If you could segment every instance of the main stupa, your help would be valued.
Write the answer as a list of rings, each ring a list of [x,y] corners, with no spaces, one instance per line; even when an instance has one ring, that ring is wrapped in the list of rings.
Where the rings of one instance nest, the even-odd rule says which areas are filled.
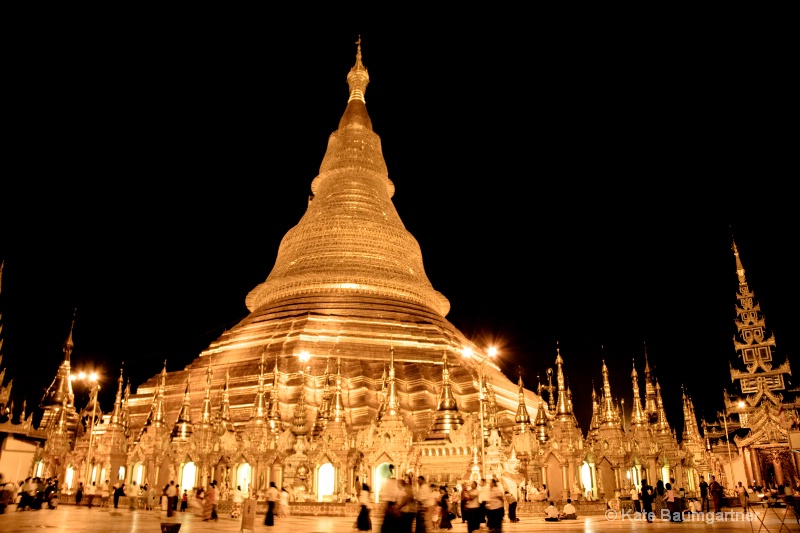
[[[429,438],[433,427],[446,438],[447,423],[457,427],[461,415],[446,417],[443,431],[441,414],[445,363],[449,372],[448,410],[465,414],[479,412],[479,376],[482,372],[491,385],[497,425],[511,427],[520,403],[520,387],[504,376],[486,352],[489,347],[476,345],[445,318],[450,308],[449,300],[433,288],[425,273],[420,245],[405,227],[392,201],[395,188],[383,157],[380,137],[374,132],[364,99],[370,75],[363,63],[359,39],[355,64],[347,75],[349,98],[337,130],[332,133],[318,174],[311,183],[312,196],[300,221],[282,239],[272,271],[264,282],[252,289],[245,299],[249,314],[205,349],[183,370],[164,372],[144,382],[130,398],[130,428],[136,433],[152,416],[156,395],[169,425],[188,400],[189,410],[198,413],[203,409],[207,381],[215,403],[228,396],[230,421],[238,431],[252,418],[260,387],[278,409],[284,430],[297,424],[295,409],[303,398],[308,429],[313,427],[330,398],[328,376],[341,375],[341,406],[348,432],[367,427],[379,417],[388,367],[393,359],[394,387],[401,417],[417,441]],[[523,393],[532,413],[540,406],[538,396],[527,390]],[[306,363],[297,356],[305,352],[311,356]]]

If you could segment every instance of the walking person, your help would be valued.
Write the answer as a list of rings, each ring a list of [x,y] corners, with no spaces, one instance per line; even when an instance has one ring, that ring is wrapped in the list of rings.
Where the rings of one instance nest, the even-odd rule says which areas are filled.
[[[400,513],[399,525],[394,530],[389,529],[386,531],[396,531],[404,533],[411,533],[414,522],[417,512],[418,503],[413,492],[412,482],[410,478],[404,478],[398,481],[397,499],[396,504],[398,506]]]
[[[167,504],[167,517],[173,517],[176,510],[177,496],[177,488],[174,481],[172,479],[166,489]]]
[[[721,485],[717,482],[715,476],[710,476],[709,491],[714,508],[714,512],[717,513],[721,512],[721,506],[722,494],[723,490]]]
[[[643,512],[648,523],[652,523],[653,519],[653,511],[652,507],[653,491],[652,487],[648,484],[646,479],[643,478],[641,485],[641,501]]]
[[[452,529],[451,514],[455,517],[455,516],[450,509],[451,508],[449,492],[446,486],[444,484],[440,489],[441,496],[439,501],[440,511],[440,521],[439,519],[438,529],[444,530],[448,530]]]
[[[277,489],[274,481],[271,481],[268,489],[266,494],[268,507],[265,517],[264,525],[269,526],[274,526],[275,508],[276,503],[279,497]]]
[[[77,488],[76,493],[75,500],[76,502],[76,506],[80,506],[81,502],[83,498],[84,488],[84,486],[82,482],[80,482]]]
[[[231,512],[231,518],[239,518],[240,516],[243,500],[243,494],[240,486],[238,486],[233,490],[231,492],[232,505]]]
[[[641,509],[639,497],[639,491],[635,485],[633,485],[630,491],[630,496],[633,506],[635,512],[641,512]]]
[[[509,522],[514,523],[518,522],[519,520],[516,515],[516,510],[518,502],[515,496],[508,491],[505,491],[505,499],[507,503],[508,507],[508,514]]]
[[[504,514],[504,493],[497,483],[497,479],[492,478],[490,485],[489,496],[486,502],[487,523],[487,527],[490,533],[501,533]]]
[[[746,489],[743,485],[741,481],[739,481],[736,490],[740,505],[742,506],[743,511],[747,511],[747,505],[748,493]]]
[[[290,509],[289,505],[290,501],[290,495],[285,486],[281,488],[283,489],[280,491],[279,498],[278,517],[286,517],[290,516]]]
[[[705,481],[704,476],[701,475],[699,478],[699,485],[701,500],[701,512],[709,512],[709,484]]]
[[[139,491],[135,481],[132,481],[131,483],[125,486],[125,496],[127,497],[129,506],[129,511],[135,511],[137,506],[138,494]]]
[[[363,482],[358,498],[361,506],[356,522],[356,529],[359,531],[372,531],[372,526],[370,514],[372,504],[370,496],[370,486]]]
[[[117,509],[120,498],[125,495],[125,483],[121,482],[116,482],[113,487],[113,500],[114,508]]]
[[[461,488],[458,486],[454,486],[451,494],[449,499],[451,507],[450,511],[453,512],[454,518],[461,518]]]
[[[93,482],[87,486],[86,491],[87,502],[87,506],[90,510],[93,506],[93,501],[96,495],[97,488],[95,482]]]
[[[480,499],[479,500],[480,494],[477,483],[476,481],[472,481],[469,489],[466,494],[466,497],[462,492],[462,500],[464,503],[463,517],[466,518],[467,524],[467,533],[472,533],[479,530],[482,522]]]
[[[217,484],[216,480],[210,482],[208,490],[206,494],[206,504],[209,508],[208,516],[208,520],[218,521],[217,508],[219,497],[219,493],[217,488]]]

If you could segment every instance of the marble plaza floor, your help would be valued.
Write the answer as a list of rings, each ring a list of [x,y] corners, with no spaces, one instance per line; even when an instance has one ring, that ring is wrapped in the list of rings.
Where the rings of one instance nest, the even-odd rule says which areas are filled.
[[[165,512],[106,508],[91,508],[62,505],[54,510],[46,510],[18,512],[11,509],[0,517],[0,533],[42,532],[87,533],[159,533],[163,522],[181,523],[180,533],[223,532],[237,533],[241,531],[240,520],[223,516],[216,522],[203,522],[200,517],[190,513],[176,513],[175,517],[167,519]],[[658,520],[651,524],[640,521],[618,517],[614,521],[602,516],[593,516],[571,521],[548,523],[541,518],[526,518],[517,523],[503,523],[503,533],[520,533],[532,531],[589,532],[636,532],[649,530],[663,532],[714,530],[719,531],[758,532],[762,522],[755,520],[740,520],[743,516],[732,509],[732,514],[719,520],[709,521],[701,520],[673,523]],[[350,518],[338,518],[315,516],[296,516],[277,519],[274,527],[263,526],[263,515],[256,515],[254,531],[261,533],[349,533],[354,531],[354,520]],[[800,532],[800,528],[792,510],[787,513],[785,523],[781,524],[785,509],[758,509],[759,519],[767,510],[767,517],[760,531],[769,533],[790,532]],[[449,533],[466,533],[466,525],[456,518]],[[380,531],[379,524],[374,523],[374,532]]]

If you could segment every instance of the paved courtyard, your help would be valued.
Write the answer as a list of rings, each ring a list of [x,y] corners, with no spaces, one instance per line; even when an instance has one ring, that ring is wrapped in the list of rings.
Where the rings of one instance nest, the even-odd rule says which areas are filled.
[[[0,516],[0,533],[42,532],[89,533],[160,533],[162,522],[181,523],[180,533],[223,532],[237,533],[241,531],[241,521],[222,516],[217,522],[203,522],[200,517],[190,513],[176,513],[175,517],[167,519],[163,511],[130,511],[126,509],[76,507],[71,505],[61,505],[55,510],[46,510],[18,512],[11,510]],[[759,532],[760,521],[736,521],[743,517],[737,513],[726,518],[708,523],[704,520],[686,521],[679,523],[657,521],[652,524],[630,519],[620,519],[610,520],[603,516],[593,516],[573,521],[546,523],[542,518],[526,518],[515,524],[503,523],[503,531],[507,533],[521,533],[531,531],[590,532],[647,531],[724,531]],[[276,519],[275,527],[263,526],[263,515],[256,515],[254,531],[261,533],[333,533],[354,532],[354,520],[350,518],[337,518],[314,516],[301,516]],[[800,527],[792,511],[788,512],[784,527],[780,526],[785,509],[769,509],[765,525],[761,530],[771,533],[788,532],[800,532]],[[466,525],[456,518],[450,533],[466,533]],[[373,524],[375,533],[380,530],[377,521]],[[759,510],[759,516],[764,515],[764,510]]]

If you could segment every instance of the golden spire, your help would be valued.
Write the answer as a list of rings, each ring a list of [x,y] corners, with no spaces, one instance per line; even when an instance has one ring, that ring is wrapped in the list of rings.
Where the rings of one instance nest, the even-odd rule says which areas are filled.
[[[635,362],[634,360],[633,369],[631,375],[633,386],[633,404],[631,416],[631,424],[635,427],[647,426],[647,417],[642,407],[639,387],[638,382],[638,374],[635,367]]]
[[[337,357],[337,371],[335,379],[335,386],[331,410],[331,420],[338,423],[345,421],[345,413],[342,395],[342,385],[341,362],[340,357]]]
[[[425,273],[419,242],[407,231],[391,199],[395,191],[384,160],[379,136],[373,132],[363,95],[370,77],[361,60],[360,42],[357,49],[356,62],[347,77],[350,88],[347,106],[336,131],[330,135],[326,152],[317,175],[310,186],[314,198],[300,221],[286,233],[280,245],[274,266],[266,280],[251,290],[245,301],[251,313],[271,303],[290,298],[312,298],[316,295],[352,298],[361,296],[408,300],[420,305],[443,317],[449,312],[449,300],[433,288]]]
[[[186,441],[193,434],[193,425],[191,417],[191,410],[189,392],[189,382],[187,379],[183,401],[174,426],[170,436],[172,441]]]
[[[557,370],[557,380],[558,400],[557,409],[556,411],[560,420],[568,420],[572,414],[567,399],[565,383],[565,379],[563,371],[563,359],[560,354],[560,348],[557,343],[557,356],[556,360]]]
[[[278,358],[276,355],[275,366],[274,364],[272,385],[269,396],[268,423],[271,433],[276,437],[283,431],[278,392],[278,378],[279,374],[278,363]]]
[[[74,345],[72,338],[75,321],[75,310],[72,320],[68,336],[63,345],[64,358],[53,381],[44,394],[41,404],[45,409],[40,425],[39,429],[44,429],[55,422],[54,416],[61,407],[65,399],[71,408],[74,404],[74,395],[70,378],[71,370],[70,358]]]
[[[657,419],[655,425],[656,432],[669,434],[671,430],[666,417],[661,392],[661,387],[656,379],[655,387],[656,391],[657,413]]]
[[[525,403],[523,382],[521,373],[518,380],[518,407],[515,418],[515,424],[514,433],[518,435],[525,433],[529,429],[531,422],[530,416]]]
[[[433,420],[427,436],[425,440],[432,440],[445,438],[451,431],[459,429],[463,424],[463,419],[458,410],[457,404],[452,392],[449,375],[447,352],[444,350],[443,357],[442,380],[442,389],[439,396],[437,409],[433,415]]]
[[[590,422],[590,426],[589,433],[593,433],[597,431],[601,424],[601,411],[596,390],[593,382],[592,388],[592,392],[591,396],[592,400],[592,417]]]
[[[259,367],[259,373],[258,386],[251,414],[250,420],[251,422],[260,423],[264,422],[267,416],[268,410],[265,397],[265,372],[264,374],[266,347],[262,352]]]
[[[387,372],[385,364],[384,365],[383,372],[381,380],[381,389],[379,395],[380,401],[376,416],[376,422],[379,424],[386,409],[388,397],[387,388]]]
[[[740,285],[746,284],[745,271],[741,261],[739,253],[738,248],[734,240],[732,244],[732,249],[734,253],[735,257],[736,265],[736,270]]]
[[[167,363],[165,359],[159,382],[153,407],[153,418],[152,423],[153,427],[164,427],[166,422],[165,417],[164,397],[165,393],[166,379],[167,374],[166,367]]]
[[[219,411],[220,429],[226,431],[233,431],[234,427],[230,411],[230,399],[229,378],[230,380],[229,370],[226,370],[226,375],[222,393],[222,399]]]
[[[311,431],[311,435],[312,439],[318,437],[325,429],[330,417],[330,407],[331,397],[329,383],[329,360],[326,358],[326,366],[323,378],[323,390],[322,397],[314,424]]]
[[[534,426],[534,432],[538,441],[542,444],[546,443],[549,437],[548,431],[547,418],[546,418],[544,402],[540,395],[539,406],[537,410]]]
[[[113,427],[121,424],[122,417],[123,386],[124,381],[123,378],[123,370],[121,367],[118,382],[118,389],[116,393],[115,401],[109,424],[109,425]]]
[[[399,401],[396,392],[396,385],[394,359],[394,350],[392,346],[390,349],[390,362],[388,383],[387,404],[386,414],[387,414],[391,417],[397,417],[400,413]]]
[[[66,363],[70,363],[71,354],[73,350],[74,346],[73,337],[73,333],[75,322],[76,308],[73,313],[73,317],[69,333],[67,338],[64,343],[63,348]]]
[[[603,403],[603,410],[601,416],[601,420],[604,425],[614,425],[616,419],[615,412],[609,379],[608,369],[603,359],[602,364],[603,386],[603,395],[602,399]]]
[[[213,418],[210,394],[211,386],[212,370],[210,358],[206,374],[206,378],[205,395],[201,415],[200,425],[204,430],[213,426]]]
[[[355,100],[365,103],[365,94],[366,88],[369,82],[369,77],[367,69],[362,63],[361,40],[360,35],[358,41],[354,44],[357,44],[356,62],[348,74],[347,80],[350,92],[348,103]]]
[[[649,423],[653,423],[657,417],[657,413],[658,409],[656,399],[656,392],[654,384],[654,379],[649,364],[646,344],[645,342],[644,349],[645,365],[644,369],[645,387],[645,405],[644,409]]]

